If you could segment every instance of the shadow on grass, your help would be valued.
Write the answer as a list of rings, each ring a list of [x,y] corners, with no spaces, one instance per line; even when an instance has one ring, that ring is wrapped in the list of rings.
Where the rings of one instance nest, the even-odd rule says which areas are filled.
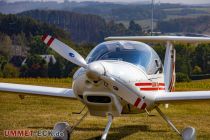
[[[52,130],[54,128],[52,127],[40,126],[30,126],[26,128],[33,129],[48,129]]]
[[[111,140],[121,139],[125,137],[133,134],[139,132],[137,131],[148,132],[166,132],[168,131],[160,130],[152,130],[148,127],[150,126],[144,125],[128,125],[119,127],[111,128],[110,127],[110,132],[112,132],[108,134],[108,139]],[[105,128],[82,128],[78,127],[80,128],[76,128],[76,130],[81,131],[101,131],[102,134]],[[87,139],[88,140],[99,140],[101,139],[101,135],[91,138]]]
[[[162,132],[168,132],[164,130],[151,130],[149,126],[147,125],[126,125],[124,126],[117,127],[111,128],[110,129],[110,133],[108,135],[108,139],[111,140],[121,139],[130,135],[131,135],[140,131],[143,132],[149,132],[153,133],[152,132],[156,133],[157,131],[157,133]],[[105,128],[93,127],[91,128],[77,127],[76,126],[75,131],[101,131],[101,134],[102,134]],[[34,129],[48,129],[52,130],[53,128],[54,127],[38,126],[32,126],[27,128]],[[85,140],[99,140],[101,139],[101,135],[98,136],[87,139]]]

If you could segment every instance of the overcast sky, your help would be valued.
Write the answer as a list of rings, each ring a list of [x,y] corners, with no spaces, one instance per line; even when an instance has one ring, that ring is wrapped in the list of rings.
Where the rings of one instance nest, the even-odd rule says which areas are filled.
[[[210,3],[210,0],[155,0],[156,2],[160,2],[159,1],[163,3],[177,3],[192,4],[201,4]],[[93,1],[108,2],[128,2],[128,0],[68,0],[71,1]],[[129,0],[129,2],[136,2],[140,1],[138,2],[145,1],[149,1],[147,0]],[[62,2],[65,0],[42,0],[44,1],[55,1]],[[19,1],[24,1],[22,0],[5,0],[10,2]],[[27,0],[29,1],[41,1],[41,0]],[[26,1],[28,1],[26,0],[24,0]]]

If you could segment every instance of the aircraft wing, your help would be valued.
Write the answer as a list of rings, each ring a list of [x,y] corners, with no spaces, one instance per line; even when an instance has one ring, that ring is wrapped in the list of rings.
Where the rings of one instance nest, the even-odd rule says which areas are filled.
[[[210,91],[187,91],[185,92],[164,92],[160,93],[156,96],[155,101],[157,103],[163,103],[180,102],[186,102],[195,101],[206,100],[210,100]]]
[[[46,96],[63,97],[64,98],[76,98],[75,94],[74,94],[72,89],[62,88],[49,87],[43,86],[26,85],[20,84],[3,83],[0,83],[0,91],[6,92],[17,93],[29,94],[33,95]]]
[[[195,37],[179,36],[121,36],[123,37],[119,36],[114,36],[116,37],[108,37],[104,39],[108,41],[111,40],[127,40],[138,41],[151,43],[152,42],[160,43],[164,43],[168,41],[170,41],[172,43],[210,43],[210,37]]]

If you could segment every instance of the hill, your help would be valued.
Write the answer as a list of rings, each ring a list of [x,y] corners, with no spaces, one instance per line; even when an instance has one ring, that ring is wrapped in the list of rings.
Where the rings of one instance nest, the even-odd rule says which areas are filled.
[[[66,1],[62,3],[59,3],[51,1],[46,1],[42,2],[38,1],[35,2],[31,1],[25,1],[21,2],[9,3],[4,2],[0,2],[0,12],[8,14],[9,13],[18,13],[26,11],[38,9],[53,10],[61,10],[74,12],[86,14],[93,14],[101,16],[107,20],[113,20],[120,21],[150,19],[151,17],[151,4],[138,2],[139,3],[130,3],[124,4],[120,3],[100,2],[96,2],[90,1],[82,2]],[[170,4],[162,3],[160,4],[155,4],[155,11],[154,15],[155,19],[162,20],[164,20],[170,18],[174,18],[174,16],[189,17],[193,15],[206,15],[210,13],[209,6],[210,5],[201,5],[203,6],[197,5],[192,5]]]
[[[182,18],[174,19],[167,21],[163,21],[159,22],[157,26],[157,30],[158,30],[165,33],[180,32],[196,33],[205,34],[210,34],[210,16],[199,16],[201,17],[193,18]]]
[[[55,26],[40,22],[32,18],[28,17],[22,17],[14,15],[6,15],[0,14],[0,31],[1,33],[9,35],[9,36],[16,35],[23,33],[24,33],[27,38],[29,38],[32,36],[47,34],[50,34],[60,38],[66,38],[70,39],[70,34]]]
[[[0,1],[0,12],[5,14],[14,13],[14,14],[37,9],[42,10],[54,10],[76,12],[76,13],[97,15],[101,17],[108,22],[113,20],[117,23],[121,23],[128,28],[130,20],[135,20],[135,22],[139,24],[147,33],[151,28],[151,4],[149,3],[138,2],[134,3],[120,3],[102,2],[90,1],[80,2],[70,1],[66,1],[59,3],[52,1],[26,1],[11,3]],[[154,4],[154,22],[155,22],[154,26],[156,27],[156,23],[162,21],[167,21],[172,19],[183,18],[196,18],[200,16],[209,15],[210,13],[210,5],[186,5],[176,4],[158,3]],[[79,41],[76,38],[75,40]]]
[[[108,22],[100,16],[88,14],[82,14],[71,12],[65,11],[45,10],[31,10],[33,11],[28,11],[18,14],[20,16],[24,16],[31,17],[38,20],[49,24],[54,25],[63,29],[66,31],[71,33],[72,40],[79,43],[84,42],[98,43],[104,40],[105,37],[112,35],[140,35],[142,34],[142,30],[140,26],[136,24],[132,21],[127,29],[123,24],[118,24],[113,21]]]

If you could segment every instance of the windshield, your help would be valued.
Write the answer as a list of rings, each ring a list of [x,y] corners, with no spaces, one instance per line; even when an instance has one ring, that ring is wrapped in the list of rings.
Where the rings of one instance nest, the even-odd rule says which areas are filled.
[[[94,48],[88,56],[87,58],[87,62],[90,63],[97,60],[116,60],[128,62],[133,64],[144,69],[146,73],[153,73],[154,71],[153,69],[151,72],[151,67],[153,67],[151,61],[154,57],[159,60],[159,58],[155,51],[150,47],[147,45],[143,43],[132,41],[110,41],[99,44],[95,49]]]
[[[100,56],[99,60],[119,60],[127,62],[129,62],[138,66],[141,66],[146,67],[148,62],[147,61],[147,54],[143,53],[144,52],[139,52],[135,50],[121,50],[123,51],[119,51],[109,52],[105,54],[101,57]]]

